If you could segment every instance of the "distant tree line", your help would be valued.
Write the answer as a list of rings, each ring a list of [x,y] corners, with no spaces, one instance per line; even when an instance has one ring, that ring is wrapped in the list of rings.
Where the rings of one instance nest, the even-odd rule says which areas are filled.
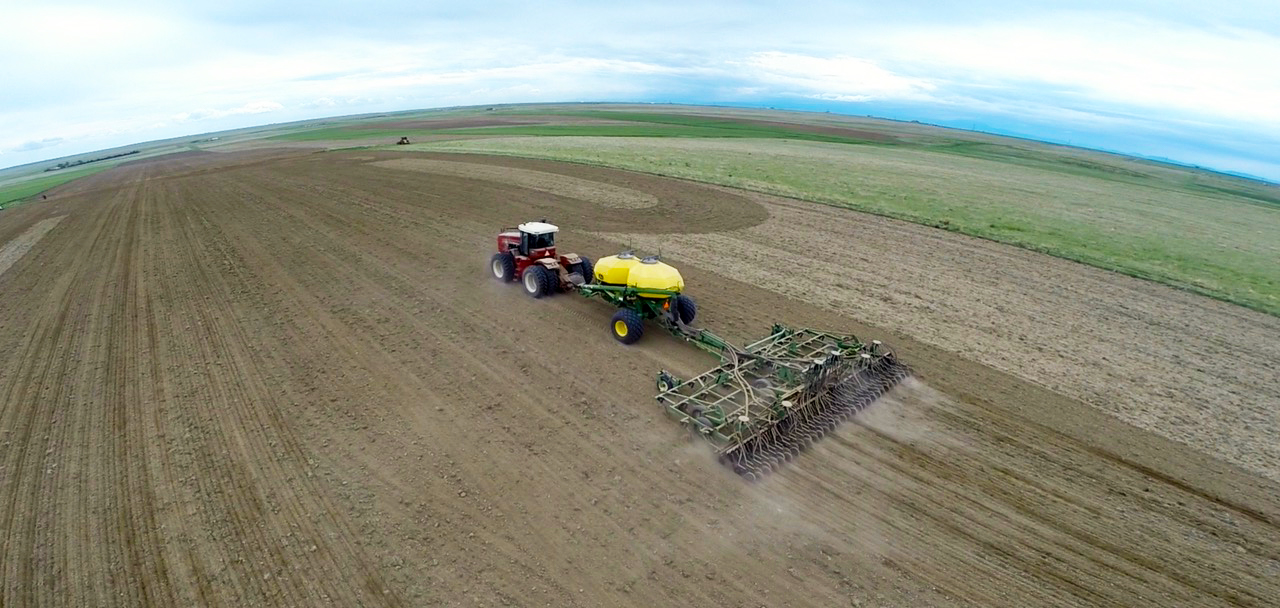
[[[92,159],[69,162],[64,161],[54,166],[45,169],[44,172],[54,171],[67,168],[100,161],[136,154],[140,152],[138,149],[133,151],[116,154]]]

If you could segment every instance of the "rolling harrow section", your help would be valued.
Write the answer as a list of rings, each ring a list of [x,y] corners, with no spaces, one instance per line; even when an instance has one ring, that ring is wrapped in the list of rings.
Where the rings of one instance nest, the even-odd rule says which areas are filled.
[[[790,460],[866,407],[911,374],[910,369],[877,341],[864,343],[853,337],[806,329],[795,330],[776,324],[770,335],[741,349],[723,347],[719,366],[688,380],[681,380],[664,371],[659,374],[657,400],[665,406],[667,413],[708,439],[715,447],[721,462],[748,479],[757,479]],[[692,341],[703,342],[703,338],[688,336]]]

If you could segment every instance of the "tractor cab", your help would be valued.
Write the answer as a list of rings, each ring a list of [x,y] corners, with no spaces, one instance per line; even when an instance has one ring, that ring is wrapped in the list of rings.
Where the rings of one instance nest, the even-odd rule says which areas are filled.
[[[499,234],[499,251],[509,251],[520,257],[531,258],[556,257],[555,244],[555,235],[559,230],[557,226],[541,221],[522,223],[514,230],[509,229]]]
[[[555,234],[559,231],[557,226],[544,222],[529,222],[518,226],[521,239],[519,246],[521,255],[533,257],[555,257]],[[539,255],[534,255],[536,251]]]

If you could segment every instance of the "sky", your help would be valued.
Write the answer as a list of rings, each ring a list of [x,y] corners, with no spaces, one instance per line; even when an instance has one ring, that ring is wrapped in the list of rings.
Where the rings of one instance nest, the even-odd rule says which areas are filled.
[[[0,0],[0,19],[7,25],[0,46],[0,168],[167,137],[328,116],[466,105],[570,101],[681,102],[802,109],[913,120],[1155,157],[1280,181],[1280,13],[1274,0],[1186,1],[1181,0],[898,2],[771,1],[739,2],[650,1],[618,3],[594,1],[476,2],[310,0],[305,3],[235,0],[200,3],[98,0],[90,3]]]

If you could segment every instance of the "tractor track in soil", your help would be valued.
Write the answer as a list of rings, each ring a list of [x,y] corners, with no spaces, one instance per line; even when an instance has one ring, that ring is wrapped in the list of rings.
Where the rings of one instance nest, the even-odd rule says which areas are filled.
[[[1280,486],[1265,474],[1270,460],[1233,459],[1239,447],[1214,448],[1161,416],[1115,418],[1109,390],[1095,381],[1098,361],[1050,351],[1021,368],[1014,355],[971,361],[1015,338],[998,333],[969,354],[953,347],[995,316],[1013,328],[1052,303],[1011,281],[996,313],[984,299],[968,307],[939,265],[988,267],[1002,251],[1012,269],[1031,263],[1023,252],[852,213],[646,175],[539,161],[475,156],[259,150],[160,159],[123,166],[59,188],[45,201],[5,212],[0,246],[48,218],[64,216],[0,277],[0,606],[216,605],[610,605],[1269,606],[1280,598]],[[777,321],[885,338],[919,374],[764,481],[745,484],[664,416],[651,397],[658,368],[687,376],[713,363],[696,349],[653,331],[638,346],[621,347],[603,329],[612,309],[567,295],[536,302],[487,276],[486,263],[497,228],[543,215],[562,225],[561,248],[599,257],[626,243],[660,245],[702,303],[699,323],[740,341]],[[1269,399],[1277,387],[1260,377],[1271,320],[1170,290],[1137,288],[1118,275],[1103,321],[1083,317],[1071,324],[1086,340],[1126,326],[1118,316],[1146,322],[1147,340],[1103,371],[1137,388],[1127,405],[1195,400],[1229,409]],[[852,265],[885,246],[859,233],[879,226],[939,254],[896,257],[905,277],[842,292],[839,268],[817,263],[812,274],[781,268],[774,279],[743,270],[742,261],[803,263],[804,252],[761,236],[804,230],[817,256],[847,255]],[[1215,362],[1173,379],[1159,374],[1184,343],[1157,315],[1162,305],[1205,313],[1216,328],[1235,327],[1234,347],[1251,355],[1228,374]],[[588,182],[651,206],[611,207],[573,198]],[[923,300],[895,313],[862,301],[910,280],[902,298]],[[1101,275],[1047,259],[1054,281],[1094,285]],[[823,301],[830,289],[863,314]],[[1020,275],[987,276],[988,288]],[[1212,441],[1232,439],[1215,425]]]

